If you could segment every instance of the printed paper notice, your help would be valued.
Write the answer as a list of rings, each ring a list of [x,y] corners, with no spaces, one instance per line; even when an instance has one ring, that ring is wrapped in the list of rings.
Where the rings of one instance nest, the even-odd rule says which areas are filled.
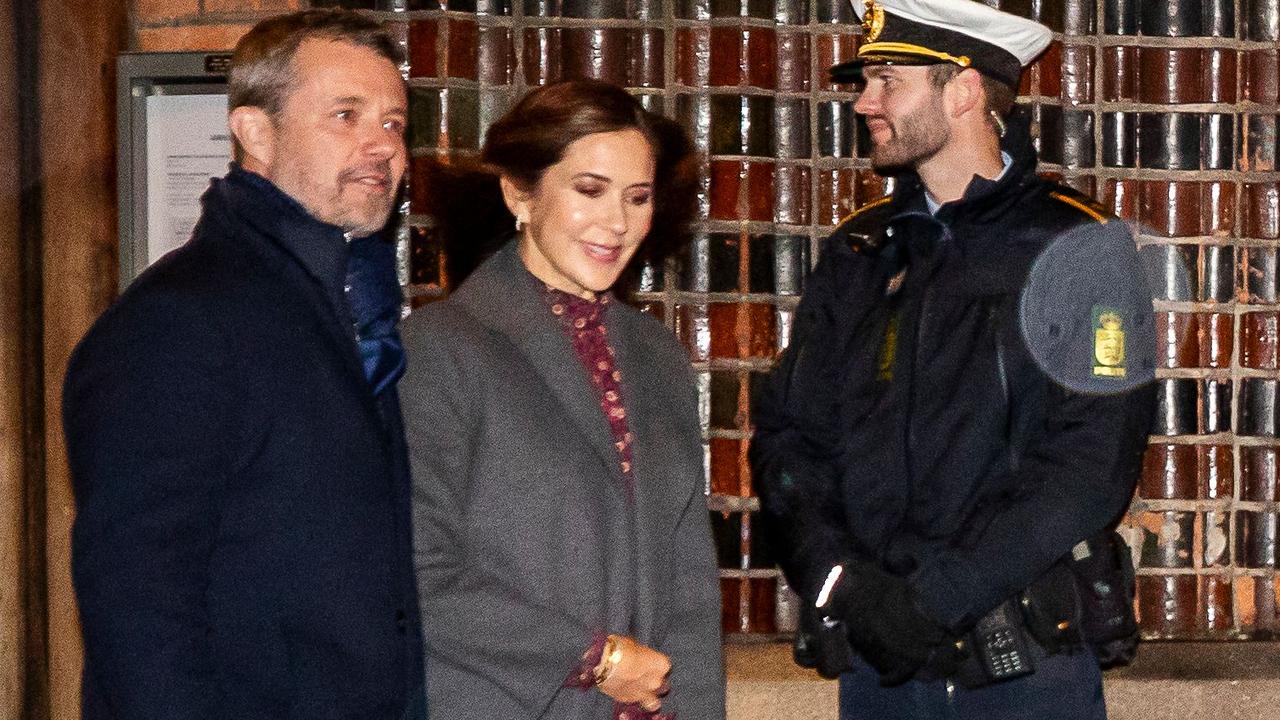
[[[210,178],[225,176],[231,156],[230,136],[226,124],[226,96],[222,94],[202,94],[198,95],[149,96],[146,101],[147,211],[147,265],[188,241],[200,213],[199,199],[209,185]]]

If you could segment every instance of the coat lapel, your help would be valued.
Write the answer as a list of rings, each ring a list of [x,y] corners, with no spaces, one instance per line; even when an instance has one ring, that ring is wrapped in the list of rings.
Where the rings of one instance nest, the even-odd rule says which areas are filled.
[[[672,537],[682,513],[693,502],[704,471],[696,416],[679,404],[693,398],[671,398],[691,389],[683,379],[673,384],[671,377],[688,370],[671,364],[669,350],[650,341],[654,328],[629,309],[620,305],[609,312],[610,339],[622,377],[621,388],[630,431],[634,434],[633,452],[635,489],[633,519],[627,531],[634,554],[634,604],[628,601],[633,634],[644,643],[658,643],[666,625],[670,577]],[[474,319],[511,340],[543,380],[554,397],[572,419],[577,431],[600,457],[614,491],[621,497],[623,479],[610,427],[600,407],[599,398],[565,334],[543,299],[544,286],[525,269],[513,242],[481,266],[448,301],[460,303]]]
[[[656,631],[666,626],[664,614],[669,603],[669,558],[672,551],[671,539],[681,514],[694,494],[695,476],[701,469],[702,461],[695,453],[701,452],[696,430],[682,426],[680,408],[666,405],[671,396],[684,390],[684,383],[672,381],[658,361],[663,355],[658,348],[651,348],[648,339],[652,328],[630,313],[614,314],[617,332],[609,334],[623,375],[622,392],[634,441],[632,446],[635,487],[636,606],[633,619],[635,635],[645,642],[657,642]],[[662,392],[653,393],[653,388],[662,388]]]
[[[465,286],[454,295],[481,322],[510,338],[521,350],[608,468],[615,488],[621,493],[623,479],[611,431],[600,405],[600,401],[566,335],[542,300],[543,286],[524,268],[513,241],[478,268]]]

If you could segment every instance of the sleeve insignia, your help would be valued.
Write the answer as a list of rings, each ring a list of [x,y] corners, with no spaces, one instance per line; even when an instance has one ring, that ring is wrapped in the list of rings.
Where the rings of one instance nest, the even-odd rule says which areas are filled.
[[[893,369],[896,358],[898,334],[899,330],[899,316],[896,312],[890,318],[885,330],[877,361],[877,380],[884,381],[893,381]]]
[[[1095,305],[1092,312],[1092,325],[1094,329],[1094,361],[1093,374],[1097,376],[1122,378],[1126,375],[1125,360],[1125,334],[1122,315],[1114,309]]]
[[[883,196],[860,206],[841,219],[838,225],[842,226],[851,220],[865,212],[890,202],[894,198],[891,196]]]

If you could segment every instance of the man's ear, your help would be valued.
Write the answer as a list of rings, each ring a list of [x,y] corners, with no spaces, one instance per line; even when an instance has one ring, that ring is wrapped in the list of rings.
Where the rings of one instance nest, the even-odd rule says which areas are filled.
[[[984,91],[982,87],[981,74],[971,68],[966,68],[956,75],[947,85],[945,89],[947,94],[950,116],[958,118],[975,109],[980,112],[985,105]]]
[[[266,111],[261,108],[252,106],[241,106],[231,110],[228,119],[229,128],[239,144],[243,152],[241,164],[245,169],[262,174],[265,169],[271,166],[274,158],[276,141],[276,132],[275,125]]]
[[[529,193],[521,189],[516,182],[503,174],[500,178],[500,185],[504,201],[508,209],[520,224],[525,225],[529,222],[531,209],[530,204],[531,198]]]

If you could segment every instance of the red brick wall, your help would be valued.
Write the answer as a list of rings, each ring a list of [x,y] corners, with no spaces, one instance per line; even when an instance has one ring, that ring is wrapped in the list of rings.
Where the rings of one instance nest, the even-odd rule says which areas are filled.
[[[133,0],[130,17],[130,32],[129,49],[149,51],[215,50],[232,48],[238,39],[257,21],[267,16],[302,8],[310,4],[305,0]]]

